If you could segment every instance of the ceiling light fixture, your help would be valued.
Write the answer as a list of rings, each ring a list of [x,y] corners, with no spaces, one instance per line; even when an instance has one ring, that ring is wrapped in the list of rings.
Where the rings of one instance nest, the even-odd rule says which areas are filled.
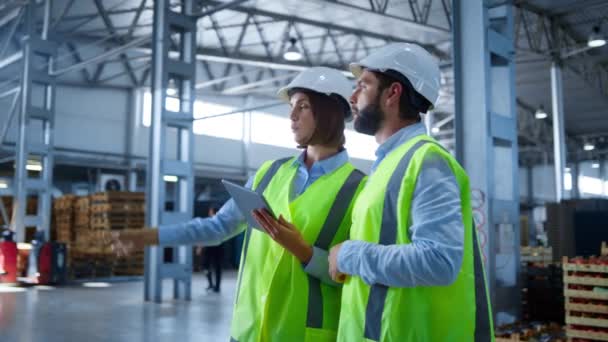
[[[583,147],[584,150],[587,151],[591,151],[595,149],[595,145],[589,142],[585,142],[584,146]]]
[[[179,180],[177,176],[173,175],[165,175],[164,177],[163,175],[163,180],[166,182],[176,183]]]
[[[284,59],[288,61],[298,61],[302,59],[302,54],[296,45],[297,40],[294,38],[290,38],[289,40],[291,45],[288,48],[285,52],[283,56]]]
[[[36,160],[28,160],[26,166],[26,170],[31,171],[35,171],[39,172],[43,170],[43,168],[41,162]]]
[[[535,114],[535,118],[540,120],[545,119],[549,116],[548,115],[545,111],[543,105],[539,105],[541,106],[536,110]]]
[[[177,88],[174,79],[170,79],[166,90],[166,94],[169,96],[176,96],[177,94]]]
[[[606,44],[606,40],[601,36],[600,31],[600,27],[598,26],[594,26],[592,32],[589,37],[588,42],[588,47],[592,48],[604,46]]]

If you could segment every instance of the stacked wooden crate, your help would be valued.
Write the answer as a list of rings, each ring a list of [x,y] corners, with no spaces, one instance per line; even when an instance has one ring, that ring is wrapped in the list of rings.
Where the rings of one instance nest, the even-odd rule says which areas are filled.
[[[495,335],[496,335],[495,342],[518,342],[522,341],[531,342],[537,342],[541,341],[546,342],[566,342],[566,337],[563,330],[563,327],[558,324],[552,323],[530,323],[516,322],[516,323],[500,326],[496,328]]]
[[[74,203],[75,211],[74,227],[76,238],[70,252],[70,267],[73,278],[84,278],[107,277],[112,275],[113,258],[111,254],[111,250],[102,243],[102,236],[91,229],[91,200],[90,196],[79,196]]]
[[[521,263],[545,264],[549,264],[553,262],[553,251],[552,247],[541,247],[521,246],[520,252],[521,258]]]
[[[91,227],[93,232],[109,232],[119,230],[125,232],[132,230],[139,230],[143,229],[145,222],[145,197],[144,193],[138,192],[106,192],[95,194],[91,196]],[[142,275],[144,268],[144,257],[143,250],[139,251],[133,251],[128,257],[116,257],[113,261],[113,273],[116,275]]]
[[[563,257],[564,283],[564,294],[566,298],[565,307],[566,314],[565,319],[568,325],[567,330],[568,337],[574,339],[581,339],[597,341],[608,341],[608,256],[592,257],[587,258],[579,257],[570,259],[567,257]]]
[[[143,228],[144,224],[145,198],[144,193],[136,192],[105,192],[95,194],[91,196],[91,225],[92,229],[110,230],[137,229]]]
[[[522,317],[525,321],[550,322],[554,322],[560,324],[564,324],[564,305],[563,282],[563,272],[560,264],[531,264],[526,267],[522,274]]]
[[[74,217],[75,219],[74,203],[77,197],[73,195],[66,195],[53,200],[53,211],[54,225],[56,233],[56,241],[64,243],[70,246],[75,240],[75,232]]]

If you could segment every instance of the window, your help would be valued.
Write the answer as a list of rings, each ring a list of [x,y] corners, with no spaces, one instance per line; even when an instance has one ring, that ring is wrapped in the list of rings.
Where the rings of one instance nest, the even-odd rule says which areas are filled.
[[[193,124],[193,131],[195,134],[219,137],[234,140],[243,140],[243,113],[236,113],[223,116],[207,118],[207,117],[220,114],[231,113],[237,109],[234,107],[210,103],[203,103],[200,101],[195,101],[194,106],[194,118],[199,120],[195,120]]]
[[[252,143],[264,144],[269,145],[288,148],[297,148],[296,144],[294,140],[289,119],[262,112],[252,112],[251,123],[251,139]]]
[[[237,109],[234,107],[210,103],[204,103],[201,101],[195,101],[193,105],[193,117],[200,120],[193,121],[193,130],[194,134],[212,136],[235,140],[243,140],[243,113],[237,113],[224,116],[207,118],[207,117],[232,112]],[[146,127],[151,126],[151,117],[152,97],[150,92],[145,92],[143,99],[143,107],[142,124]],[[166,97],[166,109],[175,112],[179,111],[180,104],[178,98]]]
[[[204,135],[236,140],[244,140],[244,113],[238,113],[215,117],[210,116],[232,112],[239,109],[235,107],[199,101],[195,101],[193,107],[193,133],[200,135]],[[261,144],[294,149],[296,145],[290,126],[290,119],[263,112],[251,112],[251,142]],[[347,151],[351,157],[368,160],[374,160],[377,144],[374,137],[358,133],[351,129],[346,129],[345,134]],[[152,97],[150,92],[145,92],[143,96],[143,107],[142,124],[146,127],[151,126],[151,117]],[[179,111],[180,104],[178,98],[166,97],[166,109],[170,111]]]
[[[579,176],[579,189],[581,193],[584,193],[596,195],[603,195],[602,184],[602,180],[598,178],[591,177],[585,176]]]
[[[564,175],[564,190],[568,191],[572,190],[572,174],[569,172],[565,172]]]

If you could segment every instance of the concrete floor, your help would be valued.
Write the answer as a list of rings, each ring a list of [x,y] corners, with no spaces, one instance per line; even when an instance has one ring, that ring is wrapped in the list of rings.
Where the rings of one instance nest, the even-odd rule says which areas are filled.
[[[193,279],[192,302],[173,301],[171,297],[172,293],[172,283],[168,280],[163,288],[163,298],[167,299],[161,304],[143,302],[143,281],[137,281],[110,283],[110,287],[86,287],[79,285],[56,287],[11,288],[0,285],[0,341],[28,342],[35,341],[47,342],[64,341],[92,342],[99,341],[174,341],[228,341],[234,292],[236,281],[236,272],[224,272],[221,293],[206,293],[206,277],[196,273]]]

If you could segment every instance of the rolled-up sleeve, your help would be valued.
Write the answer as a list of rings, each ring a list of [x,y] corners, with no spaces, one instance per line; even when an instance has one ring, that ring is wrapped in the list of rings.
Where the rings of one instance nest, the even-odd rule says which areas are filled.
[[[313,246],[313,253],[311,259],[308,263],[304,265],[304,271],[308,274],[319,279],[322,282],[332,286],[341,286],[341,284],[336,282],[332,280],[329,274],[329,263],[328,258],[329,252],[320,248]]]
[[[195,218],[189,221],[177,224],[163,225],[159,226],[159,243],[162,245],[171,245],[194,244],[209,246],[218,245],[234,236],[236,236],[244,230],[244,217],[236,205],[233,199],[229,199],[222,207],[215,216],[206,218]],[[246,187],[251,188],[253,181],[253,177],[247,181]]]
[[[361,241],[348,241],[343,244],[338,255],[338,267],[341,272],[361,277],[367,284],[382,284],[395,287],[438,286],[448,285],[455,281],[459,273],[463,257],[464,243],[464,230],[459,187],[455,177],[445,160],[437,155],[430,154],[425,160],[418,177],[411,208],[411,226],[409,230],[410,244],[383,245]]]

